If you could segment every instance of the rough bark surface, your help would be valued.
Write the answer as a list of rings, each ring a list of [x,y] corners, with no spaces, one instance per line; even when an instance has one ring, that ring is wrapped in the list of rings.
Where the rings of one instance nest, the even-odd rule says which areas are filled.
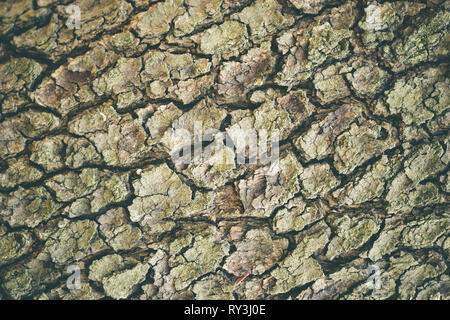
[[[218,0],[1,0],[0,5],[0,299],[450,299],[449,244],[450,87],[448,55],[450,44],[450,1]],[[181,128],[194,135],[196,123],[238,143],[240,129],[266,130],[270,136],[279,130],[280,147],[276,170],[267,163],[239,163],[234,149],[211,147],[211,157],[185,164],[173,160],[174,130]],[[81,286],[71,290],[67,285],[73,266],[81,268]],[[65,8],[75,4],[80,10],[80,28],[70,28],[71,14]],[[231,164],[219,165],[210,159],[231,156]]]

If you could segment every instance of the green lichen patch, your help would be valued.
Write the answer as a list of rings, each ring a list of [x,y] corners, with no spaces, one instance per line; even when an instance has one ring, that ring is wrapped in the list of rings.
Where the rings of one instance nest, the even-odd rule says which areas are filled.
[[[225,58],[237,55],[249,46],[247,38],[247,30],[245,25],[236,21],[227,21],[222,24],[213,26],[202,34],[200,41],[200,48],[202,52],[206,54],[222,56]]]

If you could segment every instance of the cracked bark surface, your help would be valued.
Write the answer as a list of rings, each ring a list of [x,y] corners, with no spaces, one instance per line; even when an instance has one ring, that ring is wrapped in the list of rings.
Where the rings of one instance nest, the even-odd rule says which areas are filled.
[[[450,1],[218,0],[1,0],[0,13],[0,299],[450,299],[449,250],[450,143],[449,128],[450,87],[448,57],[450,42]],[[174,129],[181,128],[194,135],[196,123],[221,133],[239,145],[239,130],[265,129],[269,136],[278,129],[281,140],[277,173],[268,163],[239,163],[234,149],[211,147],[212,158],[231,157],[233,163],[223,166],[206,159],[185,164],[173,160]],[[72,3],[80,7],[81,29],[68,29],[66,7]],[[81,288],[67,288],[68,267],[75,265],[81,269]],[[367,285],[374,265],[378,271],[379,288]]]

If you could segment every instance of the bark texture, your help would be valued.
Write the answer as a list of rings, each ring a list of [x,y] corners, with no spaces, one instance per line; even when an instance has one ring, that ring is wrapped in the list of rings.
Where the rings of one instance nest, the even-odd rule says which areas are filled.
[[[282,0],[1,0],[0,5],[0,299],[450,299],[449,252],[450,138],[449,134],[450,106],[449,52],[450,1]],[[242,130],[265,131],[270,138],[279,132],[279,159],[273,163],[240,163],[239,158],[254,159],[252,148],[239,155],[236,149],[212,142],[229,139],[238,145]],[[174,160],[172,152],[177,143],[176,129],[195,136],[197,125],[210,131],[211,141],[202,145],[211,155],[185,163]],[[74,266],[81,269],[80,287],[71,290],[67,284]],[[79,8],[80,25],[73,28],[77,13],[66,8]],[[224,164],[215,161],[226,157],[232,160]]]

